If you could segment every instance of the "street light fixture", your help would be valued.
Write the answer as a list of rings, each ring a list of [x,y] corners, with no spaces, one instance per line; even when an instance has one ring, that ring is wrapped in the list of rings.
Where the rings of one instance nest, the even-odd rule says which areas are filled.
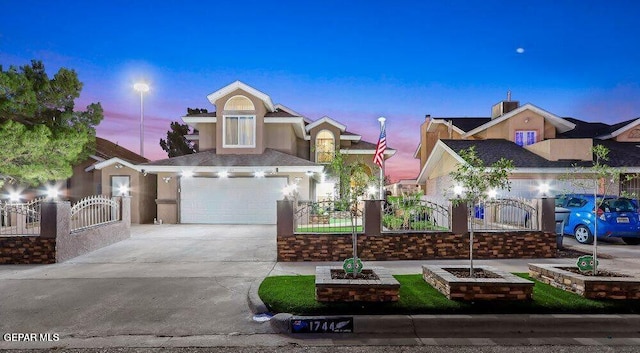
[[[149,86],[145,83],[134,83],[134,89],[140,93],[140,155],[144,157],[144,108],[143,99],[144,93],[149,91]]]

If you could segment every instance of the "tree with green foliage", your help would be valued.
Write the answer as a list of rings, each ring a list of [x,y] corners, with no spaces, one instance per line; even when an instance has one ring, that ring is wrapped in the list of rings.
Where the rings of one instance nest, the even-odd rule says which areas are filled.
[[[358,203],[363,199],[366,194],[367,190],[374,180],[373,177],[367,174],[365,164],[361,162],[349,163],[346,162],[344,156],[340,151],[336,151],[329,165],[329,173],[334,176],[337,180],[336,190],[339,198],[336,202],[336,207],[342,210],[348,210],[351,215],[352,243],[353,257],[345,260],[343,267],[346,272],[349,268],[355,278],[362,269],[362,264],[357,255],[357,219],[359,214],[358,207]]]
[[[474,229],[474,209],[476,205],[490,198],[488,194],[491,190],[503,189],[510,190],[509,174],[514,168],[512,160],[501,158],[489,166],[485,166],[484,162],[478,155],[474,145],[468,148],[460,150],[458,153],[465,162],[458,164],[457,169],[449,174],[454,182],[455,187],[461,188],[456,192],[457,197],[452,200],[454,205],[464,204],[467,206],[469,223],[470,255],[470,276],[474,278],[473,257]]]
[[[50,80],[41,61],[32,60],[31,64],[20,67],[11,66],[6,72],[0,65],[0,142],[0,169],[1,183],[7,179],[34,186],[53,180],[62,180],[71,177],[73,164],[87,157],[95,147],[95,127],[103,118],[103,111],[100,103],[92,103],[83,111],[75,109],[75,99],[79,97],[83,86],[74,70],[61,68]]]
[[[181,124],[176,121],[170,123],[170,129],[167,133],[167,139],[160,139],[160,145],[163,150],[168,153],[168,157],[173,157],[191,154],[196,152],[193,142],[186,139],[185,135],[190,134],[190,127],[186,124]]]
[[[607,164],[609,157],[609,149],[605,146],[601,145],[597,145],[592,147],[593,158],[592,165],[588,167],[574,165],[573,169],[569,172],[566,178],[574,187],[581,188],[585,190],[592,190],[594,197],[595,206],[593,212],[594,220],[598,217],[597,211],[602,208],[605,200],[603,197],[598,197],[598,194],[604,195],[608,195],[618,188],[621,180],[628,181],[633,178],[631,175],[625,174],[617,168],[612,167]],[[588,234],[586,243],[593,243],[592,258],[593,256],[593,274],[597,275],[597,248],[598,222],[593,221],[594,233],[590,235],[590,231],[587,227],[582,230]],[[627,242],[637,244],[637,238],[622,238]],[[573,177],[576,175],[585,175],[589,177],[581,179]],[[634,195],[625,195],[624,193],[620,196],[629,197]]]

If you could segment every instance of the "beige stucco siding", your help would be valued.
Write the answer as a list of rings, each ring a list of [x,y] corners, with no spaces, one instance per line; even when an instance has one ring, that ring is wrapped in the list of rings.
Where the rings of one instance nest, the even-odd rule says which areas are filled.
[[[640,127],[636,127],[626,131],[619,135],[615,137],[615,141],[622,142],[636,142],[640,141]]]
[[[295,133],[291,124],[279,123],[269,123],[264,126],[265,137],[264,139],[266,148],[269,148],[293,155],[297,155],[296,148],[297,146]]]
[[[216,148],[216,129],[217,123],[199,123],[195,125],[199,132],[199,139],[198,141],[199,151],[203,151],[211,149]]]
[[[489,139],[506,139],[515,142],[515,131],[528,130],[536,131],[536,138],[538,142],[546,138],[549,127],[545,125],[545,119],[540,115],[528,110],[526,110],[515,115],[508,119],[488,128],[484,131],[478,134],[478,137]]]

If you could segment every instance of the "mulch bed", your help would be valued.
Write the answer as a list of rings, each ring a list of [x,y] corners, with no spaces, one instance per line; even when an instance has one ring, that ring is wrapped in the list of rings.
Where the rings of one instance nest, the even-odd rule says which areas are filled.
[[[445,268],[446,271],[450,273],[459,278],[470,278],[470,272],[469,268]],[[503,278],[501,276],[489,271],[485,271],[484,269],[474,269],[474,278]]]
[[[600,277],[633,277],[631,276],[622,274],[609,271],[600,269],[598,269],[597,274],[598,275],[594,275],[592,271],[587,272],[583,272],[581,271],[576,267],[559,267],[560,269],[581,275],[587,276]]]
[[[361,273],[355,275],[355,279],[368,280],[379,280],[379,277],[371,270],[364,269]],[[353,274],[347,273],[343,270],[331,270],[331,279],[354,279]]]
[[[556,254],[556,258],[577,258],[586,255],[592,255],[592,253],[571,248],[567,247],[565,247],[562,249],[557,250]],[[603,254],[598,254],[598,258],[607,259],[612,259],[613,257],[609,255]]]

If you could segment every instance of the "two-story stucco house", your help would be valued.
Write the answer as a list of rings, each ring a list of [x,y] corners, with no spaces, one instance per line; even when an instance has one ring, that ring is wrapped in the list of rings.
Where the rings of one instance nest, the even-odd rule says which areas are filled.
[[[602,144],[610,150],[607,164],[625,173],[634,174],[640,172],[640,118],[626,121],[614,125],[587,122],[572,118],[563,118],[530,104],[520,106],[518,102],[509,99],[493,106],[491,117],[453,117],[437,118],[427,115],[420,131],[421,141],[413,156],[420,160],[420,171],[416,181],[425,191],[425,195],[446,196],[450,192],[452,184],[449,175],[463,159],[457,154],[460,150],[474,146],[479,156],[488,165],[503,157],[513,160],[515,168],[510,177],[512,188],[508,195],[528,197],[540,196],[541,185],[548,186],[552,194],[572,191],[585,192],[566,179],[568,175],[577,166],[593,166],[592,146]],[[638,182],[632,181],[618,186],[618,191],[622,189],[638,193]]]
[[[332,196],[333,183],[325,174],[325,167],[332,159],[336,151],[341,151],[348,163],[363,163],[374,176],[378,168],[373,162],[376,145],[362,140],[360,135],[348,131],[345,125],[328,117],[312,121],[282,105],[274,104],[269,96],[241,82],[237,81],[208,95],[207,99],[214,107],[210,112],[187,115],[181,119],[198,131],[197,135],[187,137],[197,143],[198,153],[139,164],[133,164],[114,159],[100,163],[95,167],[107,174],[114,173],[116,164],[135,171],[147,178],[156,178],[157,191],[155,205],[157,218],[165,223],[271,224],[276,222],[276,201],[283,199],[283,190],[294,191],[297,199],[310,200]],[[385,153],[387,158],[394,154],[395,150],[388,148]],[[131,185],[132,198],[136,198],[136,185]],[[110,185],[104,185],[102,190],[109,190]]]

